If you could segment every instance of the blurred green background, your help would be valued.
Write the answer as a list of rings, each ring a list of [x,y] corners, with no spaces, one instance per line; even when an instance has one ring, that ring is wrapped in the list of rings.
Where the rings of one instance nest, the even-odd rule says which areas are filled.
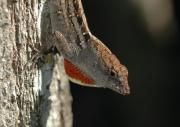
[[[131,94],[128,96],[122,96],[108,89],[103,89],[84,87],[72,84],[71,88],[73,99],[74,127],[173,127],[178,126],[180,118],[179,113],[179,104],[180,66],[180,50],[179,37],[180,33],[179,24],[180,22],[178,9],[180,5],[178,0],[111,0],[82,0],[89,25],[91,31],[111,49],[113,53],[117,55],[121,62],[126,65],[129,71],[129,83],[131,90]]]

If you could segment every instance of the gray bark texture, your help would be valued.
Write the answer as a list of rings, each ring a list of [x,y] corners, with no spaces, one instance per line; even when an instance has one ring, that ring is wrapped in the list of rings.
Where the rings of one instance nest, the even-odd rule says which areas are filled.
[[[51,46],[51,37],[47,36],[49,31],[51,31],[48,7],[45,0],[0,0],[0,127],[72,127],[72,119],[71,104],[72,98],[70,93],[68,80],[65,74],[63,66],[63,59],[61,56],[49,54],[45,55],[40,58],[44,61],[40,63],[38,57],[42,56],[42,50],[47,49]]]

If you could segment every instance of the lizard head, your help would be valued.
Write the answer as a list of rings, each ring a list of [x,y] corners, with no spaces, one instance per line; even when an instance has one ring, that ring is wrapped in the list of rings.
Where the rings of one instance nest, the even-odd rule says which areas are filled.
[[[126,67],[120,63],[120,62],[116,56],[103,44],[100,40],[93,36],[92,37],[90,40],[91,43],[96,50],[99,57],[100,61],[103,66],[102,65],[102,70],[104,70],[105,77],[108,77],[106,83],[107,81],[107,85],[105,87],[109,88],[121,94],[123,94],[125,95],[130,93],[130,89],[128,85],[128,71]]]
[[[92,68],[91,67],[85,68],[90,64],[86,64],[86,62],[84,65],[80,64],[79,65],[74,63],[67,59],[64,59],[64,67],[67,75],[71,81],[77,84],[85,86],[94,87],[99,87],[108,88],[113,90],[119,93],[124,95],[129,94],[130,91],[129,88],[127,80],[127,71],[126,67],[122,65],[119,67],[111,69],[107,66],[106,65],[102,67],[101,64],[99,67],[97,63],[97,66]]]
[[[68,60],[69,59],[64,59],[64,65],[66,73],[71,81],[84,86],[100,87],[109,88],[121,94],[125,95],[130,93],[130,90],[128,84],[128,72],[126,67],[120,63],[116,56],[113,54],[111,52],[103,43],[93,36],[89,41],[90,47],[92,47],[81,51],[78,55],[74,55],[73,57]]]

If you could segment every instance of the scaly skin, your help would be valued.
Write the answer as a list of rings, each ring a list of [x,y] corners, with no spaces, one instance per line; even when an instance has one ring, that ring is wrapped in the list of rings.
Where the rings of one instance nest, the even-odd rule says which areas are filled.
[[[128,72],[126,67],[120,63],[116,56],[98,39],[92,35],[88,27],[88,26],[82,5],[81,0],[61,0],[59,4],[57,0],[51,0],[50,6],[51,8],[51,14],[52,22],[57,22],[57,23],[51,25],[54,31],[56,40],[55,43],[58,50],[64,57],[64,64],[65,70],[70,80],[81,85],[94,87],[98,87],[109,88],[121,94],[125,95],[131,93],[128,84]],[[58,10],[62,10],[57,14],[54,12],[60,11]],[[62,20],[58,21],[58,18]]]

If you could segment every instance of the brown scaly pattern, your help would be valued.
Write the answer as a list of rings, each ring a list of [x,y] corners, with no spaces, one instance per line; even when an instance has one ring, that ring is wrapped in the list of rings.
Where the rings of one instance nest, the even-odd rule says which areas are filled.
[[[108,68],[112,69],[112,71],[120,77],[121,77],[120,80],[121,81],[123,86],[127,86],[127,88],[129,88],[128,85],[128,78],[127,80],[128,75],[128,71],[126,67],[120,63],[120,62],[117,58],[103,43],[98,39],[94,36],[92,35],[89,41],[97,50],[98,51],[98,55],[100,55],[103,61]]]

